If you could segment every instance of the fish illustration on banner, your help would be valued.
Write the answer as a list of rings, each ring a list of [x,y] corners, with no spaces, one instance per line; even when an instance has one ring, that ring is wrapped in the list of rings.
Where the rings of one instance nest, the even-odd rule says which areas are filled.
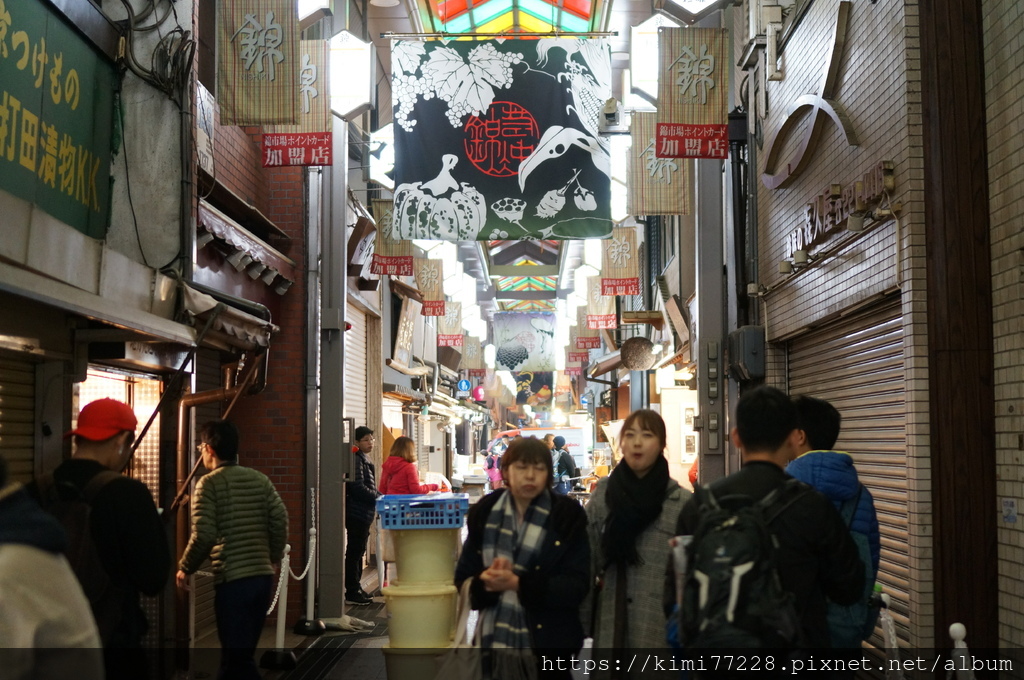
[[[503,40],[451,42],[394,41],[392,50],[395,171],[394,215],[398,239],[485,240],[605,238],[611,234],[610,198],[611,194],[610,145],[598,132],[602,105],[611,95],[610,49],[606,40],[552,38],[535,40]]]
[[[548,312],[501,312],[494,314],[493,325],[496,350],[495,359],[495,369],[513,371],[552,371],[555,367],[555,314]]]

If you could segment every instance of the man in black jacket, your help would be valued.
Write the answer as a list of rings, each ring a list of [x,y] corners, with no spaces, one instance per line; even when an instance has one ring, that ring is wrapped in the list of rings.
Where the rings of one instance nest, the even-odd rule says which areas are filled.
[[[826,648],[830,646],[826,618],[827,598],[844,605],[853,603],[862,593],[864,571],[855,545],[834,505],[818,492],[809,488],[771,522],[770,527],[779,541],[777,561],[782,587],[794,595],[805,647]],[[745,393],[737,403],[736,426],[731,433],[732,442],[742,453],[743,467],[738,471],[709,485],[716,498],[743,494],[756,502],[791,478],[783,469],[794,456],[798,419],[796,409],[786,394],[777,389],[762,386]],[[680,511],[676,535],[693,535],[699,520],[698,504],[693,499]],[[667,605],[675,602],[674,579],[668,579]]]
[[[376,488],[374,468],[367,455],[373,451],[375,440],[373,430],[365,426],[360,426],[354,431],[355,443],[353,454],[355,458],[353,479],[346,484],[346,517],[345,522],[347,537],[345,560],[345,572],[346,602],[354,605],[370,605],[373,599],[361,588],[361,578],[363,567],[363,558],[366,550],[370,529],[376,515],[376,501],[378,493]]]

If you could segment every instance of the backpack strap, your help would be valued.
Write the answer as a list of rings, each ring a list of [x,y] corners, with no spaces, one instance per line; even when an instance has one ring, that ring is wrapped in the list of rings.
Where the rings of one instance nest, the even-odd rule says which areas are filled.
[[[859,483],[857,493],[854,497],[846,500],[840,507],[840,513],[844,522],[849,530],[852,527],[852,523],[856,509],[859,504],[864,488],[863,484]]]
[[[766,524],[770,524],[780,516],[792,505],[810,490],[810,486],[797,479],[789,479],[785,483],[774,489],[761,499],[758,504],[763,508]]]
[[[110,482],[122,476],[120,473],[110,470],[104,470],[94,475],[82,490],[81,495],[82,500],[91,506],[97,494],[103,488]]]

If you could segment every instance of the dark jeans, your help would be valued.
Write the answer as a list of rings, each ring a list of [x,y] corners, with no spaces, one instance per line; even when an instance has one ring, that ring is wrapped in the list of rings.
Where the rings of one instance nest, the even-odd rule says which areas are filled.
[[[218,680],[260,680],[261,676],[254,661],[254,655],[269,607],[274,580],[270,574],[239,579],[215,586],[215,612],[219,638],[221,646],[221,664],[217,676]]]
[[[370,531],[370,525],[358,520],[346,517],[346,524],[347,540],[345,556],[345,585],[346,595],[358,593],[361,587],[361,582],[363,559],[366,549]]]

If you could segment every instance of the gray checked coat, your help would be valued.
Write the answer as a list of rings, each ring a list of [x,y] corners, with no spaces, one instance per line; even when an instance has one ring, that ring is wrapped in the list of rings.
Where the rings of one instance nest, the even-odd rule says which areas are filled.
[[[666,571],[670,554],[668,540],[675,535],[676,522],[681,508],[693,495],[670,478],[661,514],[638,538],[637,549],[643,564],[630,566],[627,571],[627,621],[614,622],[616,579],[615,566],[610,566],[604,574],[602,591],[593,596],[597,609],[592,634],[594,648],[612,648],[615,624],[626,626],[626,647],[647,649],[667,647],[665,631],[665,614],[662,606]],[[603,478],[599,483],[586,507],[589,520],[588,531],[590,535],[593,573],[599,575],[604,559],[601,553],[601,535],[609,512],[606,496],[608,478]]]

